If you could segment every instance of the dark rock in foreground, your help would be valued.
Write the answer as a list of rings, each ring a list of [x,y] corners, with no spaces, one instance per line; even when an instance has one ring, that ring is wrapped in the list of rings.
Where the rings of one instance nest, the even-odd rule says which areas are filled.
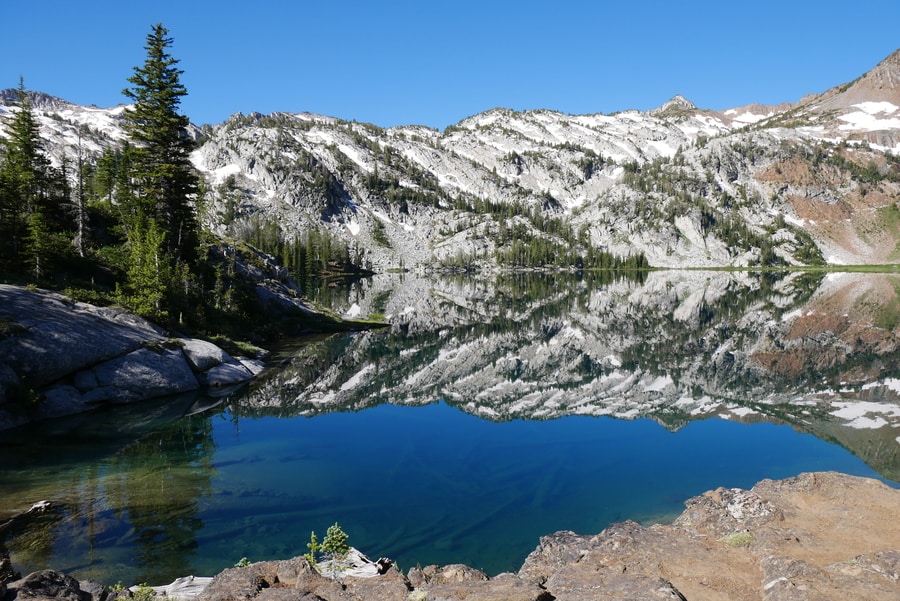
[[[222,571],[197,592],[198,583],[191,578],[181,579],[163,591],[170,598],[203,601],[471,600],[538,601],[626,600],[843,601],[847,599],[900,600],[900,491],[875,480],[828,472],[806,474],[780,481],[764,480],[750,490],[720,488],[686,501],[686,509],[672,524],[643,527],[631,521],[614,524],[596,536],[562,532],[543,537],[517,574],[505,573],[492,578],[464,565],[416,567],[406,575],[382,561],[373,564],[358,554],[353,567],[334,576],[314,570],[303,557],[258,563]],[[77,585],[53,573],[42,572],[8,584],[4,601],[31,599],[83,600],[86,585]]]

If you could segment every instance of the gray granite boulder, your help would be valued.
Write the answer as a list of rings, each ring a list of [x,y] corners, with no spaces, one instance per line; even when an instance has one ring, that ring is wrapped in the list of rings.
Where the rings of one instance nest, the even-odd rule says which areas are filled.
[[[204,386],[215,389],[232,386],[246,382],[252,379],[253,375],[249,370],[240,363],[235,362],[224,364],[216,365],[198,376],[200,383]]]
[[[5,598],[9,601],[15,600],[22,601],[26,600],[33,601],[52,600],[61,601],[91,601],[91,595],[82,590],[77,580],[70,576],[51,570],[44,570],[32,573],[21,579],[7,584],[7,593]]]
[[[221,364],[234,363],[235,359],[225,351],[213,343],[197,339],[188,339],[180,339],[180,341],[184,354],[194,371],[198,373],[205,372],[210,369]]]
[[[143,348],[96,366],[93,370],[100,387],[109,387],[118,390],[117,398],[124,402],[151,398],[193,390],[199,387],[199,383],[180,349],[159,348],[155,349]]]
[[[35,420],[59,417],[89,411],[104,405],[128,403],[191,391],[206,386],[218,391],[248,382],[266,366],[261,362],[241,357],[236,359],[215,344],[191,338],[169,338],[161,328],[120,308],[103,308],[75,302],[61,294],[0,284],[0,319],[6,324],[0,336],[0,429],[15,427]]]
[[[0,361],[14,371],[32,387],[41,388],[82,369],[139,349],[145,343],[164,339],[163,331],[151,323],[121,309],[100,308],[82,303],[76,303],[59,293],[43,292],[7,285],[0,285],[0,317],[15,325],[18,333],[0,340]]]

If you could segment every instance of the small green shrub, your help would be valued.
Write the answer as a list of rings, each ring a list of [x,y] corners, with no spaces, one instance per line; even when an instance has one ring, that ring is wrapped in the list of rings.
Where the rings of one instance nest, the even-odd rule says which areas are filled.
[[[307,545],[309,552],[303,555],[313,568],[318,570],[318,554],[321,553],[324,559],[330,563],[330,570],[333,577],[339,570],[345,569],[338,564],[346,558],[350,550],[348,542],[348,535],[342,530],[337,522],[328,528],[326,535],[320,545],[315,531],[311,532],[310,541]]]
[[[319,550],[319,545],[316,533],[312,530],[310,537],[310,542],[306,544],[309,550],[304,556],[312,567],[317,569],[317,554]]]
[[[140,583],[137,587],[133,592],[133,597],[132,597],[134,601],[152,601],[156,598],[156,594],[152,587],[149,586],[145,583]]]
[[[325,538],[322,543],[321,550],[326,557],[330,557],[333,560],[340,560],[346,557],[350,549],[348,542],[348,535],[342,530],[337,522],[328,528]]]

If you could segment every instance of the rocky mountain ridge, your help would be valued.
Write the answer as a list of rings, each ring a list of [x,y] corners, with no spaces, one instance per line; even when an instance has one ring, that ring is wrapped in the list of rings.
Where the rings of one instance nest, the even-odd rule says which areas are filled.
[[[792,104],[773,106],[752,105],[721,111],[701,110],[679,95],[652,112],[624,111],[609,115],[568,115],[549,110],[515,111],[497,108],[470,117],[442,131],[420,126],[382,127],[306,113],[236,114],[223,123],[197,129],[199,145],[192,159],[209,184],[205,222],[220,234],[240,234],[261,223],[276,223],[287,240],[309,229],[322,228],[347,241],[375,268],[405,267],[522,265],[523,248],[542,243],[558,250],[597,248],[622,256],[642,252],[655,267],[830,263],[887,263],[899,261],[900,185],[900,52],[895,52],[859,79]],[[50,154],[58,160],[80,149],[95,156],[105,147],[122,142],[122,108],[81,107],[35,93],[31,96]],[[13,109],[8,91],[0,97],[0,118]]]

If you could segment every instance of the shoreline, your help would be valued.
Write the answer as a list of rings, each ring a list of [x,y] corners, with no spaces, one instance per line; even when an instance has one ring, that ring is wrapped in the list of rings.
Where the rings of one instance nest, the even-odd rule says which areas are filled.
[[[384,560],[372,562],[360,554],[351,562],[354,571],[341,571],[333,578],[314,570],[304,557],[253,563],[224,570],[212,577],[185,576],[168,585],[152,587],[154,594],[182,601],[214,601],[292,599],[397,599],[574,600],[604,598],[769,600],[802,598],[829,600],[856,598],[891,598],[900,595],[900,490],[873,479],[832,472],[810,472],[782,480],[762,480],[749,490],[718,488],[684,501],[686,509],[671,523],[643,527],[631,521],[614,523],[594,536],[565,531],[543,536],[517,572],[488,577],[484,572],[459,564],[412,568],[404,574]],[[23,599],[25,587],[33,587],[37,581],[60,581],[54,572],[39,572],[1,586],[7,589],[4,601]],[[110,591],[101,586],[106,592],[77,597],[86,601],[109,601]],[[69,579],[68,583],[83,592],[98,586]],[[57,584],[56,593],[42,598],[69,598]],[[142,585],[137,596],[148,594]]]

